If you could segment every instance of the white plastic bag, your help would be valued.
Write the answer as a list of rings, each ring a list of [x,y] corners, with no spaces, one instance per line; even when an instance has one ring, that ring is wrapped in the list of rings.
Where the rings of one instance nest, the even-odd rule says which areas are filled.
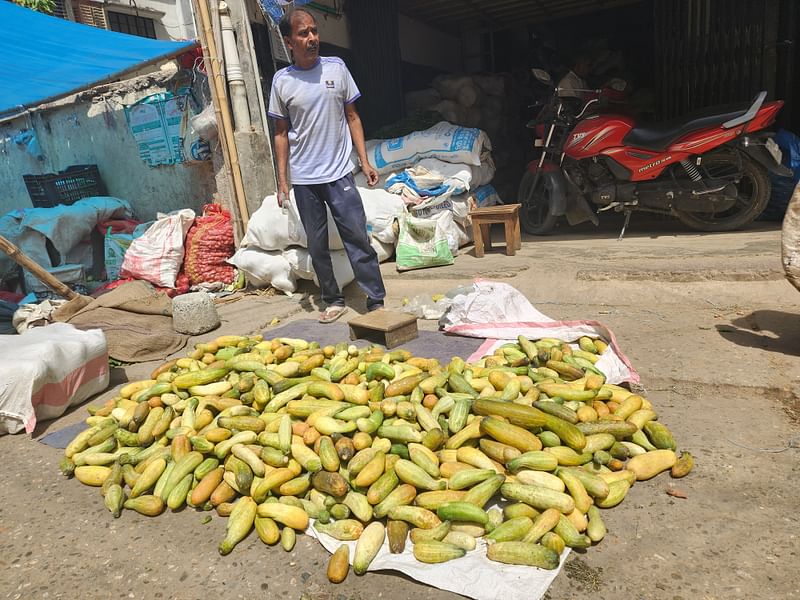
[[[193,132],[204,140],[209,141],[216,139],[218,135],[215,111],[213,104],[208,104],[200,113],[190,118],[190,124]]]
[[[149,282],[161,287],[173,288],[184,258],[184,239],[195,218],[195,212],[190,209],[182,209],[160,217],[142,236],[134,240],[126,252],[120,273],[121,277],[131,277]]]
[[[290,191],[290,200],[284,209],[278,206],[276,194],[265,197],[259,209],[252,214],[248,222],[247,232],[241,242],[241,246],[253,246],[266,251],[276,251],[283,250],[292,245],[300,245],[305,246],[307,242],[303,228],[299,221],[294,200],[293,191]]]
[[[438,220],[421,219],[405,214],[400,218],[400,230],[396,252],[396,266],[398,271],[408,270],[452,264],[454,260],[446,230]]]
[[[289,264],[279,251],[265,251],[255,247],[245,247],[239,249],[227,262],[234,265],[239,269],[244,272],[249,283],[255,287],[266,287],[270,285],[290,296],[296,290],[296,281]]]

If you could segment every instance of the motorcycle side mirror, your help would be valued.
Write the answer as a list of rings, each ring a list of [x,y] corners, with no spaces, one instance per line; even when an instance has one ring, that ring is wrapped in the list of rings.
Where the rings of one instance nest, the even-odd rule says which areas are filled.
[[[541,69],[533,68],[531,71],[535,78],[542,83],[552,86],[553,84],[551,77],[547,71]]]

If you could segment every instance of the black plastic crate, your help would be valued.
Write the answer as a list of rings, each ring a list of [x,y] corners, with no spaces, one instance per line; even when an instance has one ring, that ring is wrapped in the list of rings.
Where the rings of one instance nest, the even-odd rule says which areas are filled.
[[[102,196],[107,195],[106,188],[100,176],[97,165],[73,165],[58,173],[52,173],[40,175],[22,175],[34,207],[51,207],[61,204],[70,205],[83,198],[94,196]]]

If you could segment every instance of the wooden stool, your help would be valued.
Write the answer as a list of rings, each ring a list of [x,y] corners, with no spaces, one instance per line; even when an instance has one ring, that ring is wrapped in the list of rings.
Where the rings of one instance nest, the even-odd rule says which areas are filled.
[[[516,250],[521,249],[521,236],[519,218],[520,204],[508,204],[474,209],[469,212],[472,222],[473,237],[476,257],[484,257],[484,244],[490,251],[491,243],[490,227],[492,223],[500,223],[504,225],[506,245],[506,255],[514,256]]]
[[[350,320],[349,325],[351,340],[362,339],[383,345],[387,348],[392,348],[418,337],[417,318],[409,314],[390,311],[383,309],[378,309]]]

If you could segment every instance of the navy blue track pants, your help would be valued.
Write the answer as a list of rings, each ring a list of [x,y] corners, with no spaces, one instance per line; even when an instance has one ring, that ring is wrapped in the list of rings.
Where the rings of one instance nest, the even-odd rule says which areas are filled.
[[[295,199],[300,217],[307,235],[309,252],[314,270],[320,283],[322,299],[327,305],[344,305],[344,297],[335,278],[330,255],[326,205],[330,211],[343,243],[357,282],[367,295],[367,308],[372,309],[382,306],[385,295],[385,290],[376,253],[370,244],[366,226],[366,218],[362,201],[351,174],[331,183],[293,186]]]

